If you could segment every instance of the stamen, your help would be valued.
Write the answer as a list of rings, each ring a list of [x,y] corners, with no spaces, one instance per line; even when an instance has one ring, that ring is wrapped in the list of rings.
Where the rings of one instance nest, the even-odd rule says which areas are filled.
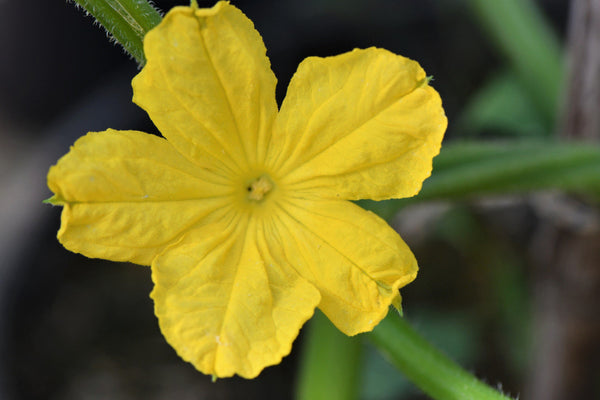
[[[251,182],[247,189],[249,193],[247,198],[254,201],[261,201],[274,187],[272,181],[266,176],[264,175]]]

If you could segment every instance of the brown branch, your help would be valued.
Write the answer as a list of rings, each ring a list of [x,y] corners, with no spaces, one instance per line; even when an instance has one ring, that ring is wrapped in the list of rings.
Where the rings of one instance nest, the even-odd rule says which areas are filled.
[[[572,0],[568,37],[568,69],[569,73],[567,90],[563,107],[564,112],[561,132],[564,137],[575,139],[582,139],[596,141],[600,141],[600,2],[596,0]]]
[[[526,398],[534,400],[561,400],[597,398],[598,361],[600,353],[600,230],[597,223],[588,225],[588,229],[583,229],[581,224],[565,224],[564,219],[554,216],[543,220],[532,247],[532,253],[536,266],[534,343],[535,347],[530,386]],[[572,0],[568,36],[568,66],[569,70],[560,137],[600,143],[600,0]],[[578,202],[577,207],[589,211],[587,221],[598,215],[598,210],[582,202]]]

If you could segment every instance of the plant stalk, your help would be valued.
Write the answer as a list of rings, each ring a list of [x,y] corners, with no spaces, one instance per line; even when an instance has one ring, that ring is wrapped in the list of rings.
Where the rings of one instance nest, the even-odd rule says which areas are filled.
[[[404,318],[399,317],[396,313],[390,313],[368,336],[381,352],[418,387],[434,399],[439,400],[509,400],[510,398],[493,389],[477,379],[448,358],[430,344],[415,331]]]

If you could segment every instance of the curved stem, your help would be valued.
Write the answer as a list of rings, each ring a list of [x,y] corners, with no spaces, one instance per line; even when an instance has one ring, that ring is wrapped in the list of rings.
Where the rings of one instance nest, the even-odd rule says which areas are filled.
[[[436,349],[411,328],[408,322],[394,313],[390,313],[368,336],[378,349],[388,356],[391,362],[422,390],[436,400],[509,400],[510,398],[486,385],[467,372]]]

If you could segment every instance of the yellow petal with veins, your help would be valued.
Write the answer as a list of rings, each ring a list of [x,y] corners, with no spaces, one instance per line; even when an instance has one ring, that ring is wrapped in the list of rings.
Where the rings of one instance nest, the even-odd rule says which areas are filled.
[[[283,243],[281,256],[292,262],[298,273],[318,288],[322,297],[319,307],[342,332],[351,335],[371,330],[386,314],[391,303],[396,301],[399,289],[415,279],[418,267],[412,252],[395,231],[382,219],[352,203],[345,201],[327,200],[289,199],[280,203],[281,208],[273,220],[270,228],[272,237]]]
[[[276,79],[270,68],[263,41],[250,20],[238,9],[225,2],[220,2],[210,9],[194,9],[187,7],[175,7],[168,13],[160,24],[145,36],[144,45],[147,63],[143,70],[133,79],[134,101],[147,112],[164,137],[184,155],[200,165],[220,169],[225,173],[239,172],[254,166],[263,159],[277,110],[275,99]]]
[[[279,251],[279,245],[266,233],[261,221],[236,212],[224,210],[217,222],[189,235],[156,258],[152,265],[155,286],[152,296],[162,332],[180,356],[205,374],[227,377],[237,374],[248,379],[257,376],[264,367],[278,363],[288,354],[301,326],[311,316],[320,299],[319,292],[286,263],[276,263],[272,253]]]
[[[140,132],[109,130],[105,132],[90,133],[76,141],[68,154],[61,158],[48,172],[48,185],[55,194],[51,202],[64,206],[58,238],[67,249],[92,257],[150,265],[152,259],[168,245],[178,240],[183,233],[202,221],[209,214],[227,204],[233,190],[228,181],[206,170],[202,170],[181,155],[164,139]]]
[[[303,61],[292,79],[275,126],[269,162],[286,177],[284,182],[293,186],[294,190],[310,190],[324,197],[356,200],[365,198],[376,200],[413,196],[420,190],[423,180],[430,175],[433,157],[438,154],[447,123],[438,93],[428,85],[425,73],[416,62],[382,49],[371,48],[326,58],[310,57]]]

